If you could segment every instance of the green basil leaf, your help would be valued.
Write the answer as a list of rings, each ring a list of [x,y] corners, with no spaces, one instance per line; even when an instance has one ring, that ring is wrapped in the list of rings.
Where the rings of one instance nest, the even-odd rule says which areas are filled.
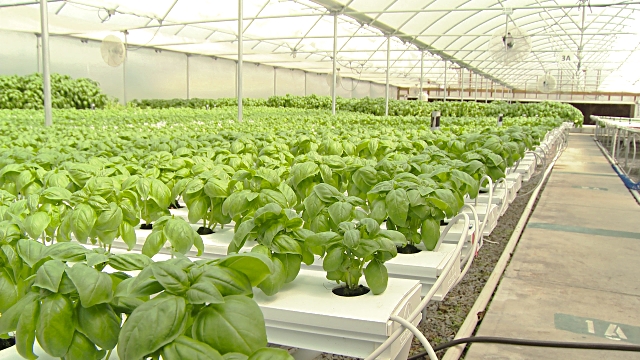
[[[63,295],[55,293],[44,297],[41,301],[36,332],[36,337],[41,347],[50,355],[54,357],[63,357],[67,352],[71,344],[75,330],[74,322],[74,309],[73,304],[70,299]]]
[[[386,290],[388,282],[388,273],[386,268],[383,263],[374,258],[367,266],[364,271],[365,278],[368,286],[371,290],[374,295],[378,295],[382,293]]]
[[[105,350],[98,350],[92,341],[88,339],[85,335],[78,331],[75,331],[72,340],[72,342],[67,353],[63,358],[65,360],[100,360],[105,358],[106,352]]]
[[[189,287],[189,280],[186,272],[179,267],[166,262],[155,262],[150,267],[156,280],[160,283],[167,292],[177,295],[180,295],[186,292]]]
[[[251,296],[253,292],[250,280],[244,273],[230,268],[219,266],[209,266],[200,276],[199,281],[206,281],[215,285],[222,295],[226,297],[232,295],[247,295]]]
[[[247,360],[291,360],[295,359],[284,349],[271,348],[263,348],[253,353]]]
[[[65,270],[65,265],[62,261],[58,260],[51,260],[46,262],[38,269],[36,273],[36,277],[34,285],[43,289],[46,289],[54,293],[57,293]]]
[[[220,292],[213,283],[204,280],[201,282],[197,282],[192,285],[186,293],[186,298],[190,304],[201,304],[216,303],[220,303],[224,302],[224,298]]]
[[[86,204],[78,204],[74,209],[71,215],[70,222],[71,226],[71,230],[75,236],[76,240],[82,243],[86,243],[89,236],[97,219],[97,215],[92,207]]]
[[[273,265],[269,257],[259,253],[253,252],[248,253],[232,254],[221,259],[218,263],[219,266],[223,266],[243,273],[249,280],[252,286],[256,286],[260,283],[273,272]]]
[[[396,189],[387,193],[385,200],[386,204],[387,212],[391,220],[396,224],[400,226],[405,226],[409,208],[409,200],[407,197],[406,191],[403,189]]]
[[[79,294],[81,304],[85,307],[90,307],[97,304],[110,302],[113,298],[112,281],[108,274],[101,272],[82,263],[77,263],[72,267],[66,269],[66,273],[74,284]]]
[[[109,259],[109,265],[113,268],[120,271],[127,271],[142,270],[148,266],[152,263],[151,259],[145,255],[132,253],[130,254],[120,254],[112,255]]]
[[[43,233],[49,224],[51,220],[50,216],[46,213],[42,212],[36,212],[26,218],[24,223],[25,229],[29,235],[33,239],[37,239],[42,236]]]
[[[193,338],[209,345],[223,354],[234,352],[249,355],[261,348],[266,347],[267,341],[263,315],[258,305],[251,299],[245,296],[227,296],[223,304],[211,304],[202,309],[195,318],[192,330]]]
[[[33,353],[33,348],[36,336],[35,335],[38,319],[40,307],[40,303],[36,298],[26,304],[25,305],[21,314],[20,315],[16,328],[16,344],[15,344],[17,352],[23,357],[30,360],[34,360],[38,357]]]
[[[118,340],[118,355],[121,360],[139,360],[158,350],[175,339],[183,333],[187,323],[187,305],[184,298],[170,295],[154,298],[137,307],[127,319],[121,329]]]
[[[440,236],[440,222],[432,218],[428,218],[422,222],[421,231],[421,239],[425,246],[428,251],[434,250],[436,246]]]
[[[186,336],[180,336],[172,342],[166,345],[162,348],[161,355],[164,360],[181,360],[185,359],[194,360],[224,360],[224,359],[217,350],[202,342],[198,341]]]
[[[343,222],[351,220],[351,214],[354,207],[350,204],[346,202],[337,202],[328,207],[328,212],[332,220],[335,224],[339,224]]]
[[[77,329],[89,338],[95,344],[103,349],[110,350],[116,346],[120,330],[121,320],[109,304],[98,304],[87,308],[80,306],[76,307],[77,321]]]
[[[274,257],[272,260],[273,266],[274,271],[258,285],[258,288],[262,290],[266,295],[271,296],[275,295],[282,287],[285,283],[287,276],[285,268],[283,263],[279,259]]]

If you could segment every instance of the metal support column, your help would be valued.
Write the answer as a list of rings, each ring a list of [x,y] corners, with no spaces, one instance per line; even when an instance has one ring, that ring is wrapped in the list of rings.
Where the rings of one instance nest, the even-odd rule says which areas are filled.
[[[338,19],[337,12],[334,12],[333,15],[334,20],[333,33],[333,48],[332,71],[332,85],[331,89],[332,99],[332,114],[335,115],[336,113],[336,103],[337,91],[336,92],[337,81],[337,35]]]
[[[385,94],[385,116],[389,116],[389,88],[390,56],[390,36],[387,36],[387,47],[386,68],[386,73]]]
[[[487,79],[486,83],[485,98],[485,103],[488,103],[488,96],[489,86],[489,82]]]
[[[51,88],[50,65],[49,39],[48,22],[48,13],[47,0],[40,0],[41,33],[42,45],[43,80],[44,100],[45,126],[52,126],[52,107]]]
[[[447,98],[448,87],[447,80],[447,62],[445,59],[444,64],[444,92],[443,101],[446,102]]]
[[[127,101],[127,93],[126,72],[126,67],[128,55],[127,46],[128,43],[127,40],[128,31],[126,30],[122,33],[124,33],[124,38],[125,56],[122,64],[123,66],[123,102],[126,107]]]
[[[474,100],[477,101],[478,93],[478,75],[479,74],[475,73],[474,94]]]
[[[460,98],[461,102],[463,101],[464,87],[464,69],[462,68],[460,68],[460,77],[461,81]]]
[[[243,66],[243,32],[244,28],[243,23],[243,0],[238,0],[238,51],[237,74],[237,93],[238,111],[237,120],[242,123],[243,119],[243,86],[242,82],[243,78],[242,74]]]
[[[187,100],[191,99],[190,98],[190,63],[189,58],[190,60],[190,55],[188,54],[186,54],[186,78],[186,87]]]
[[[423,89],[424,69],[424,50],[421,50],[420,71],[420,87],[419,100],[422,101],[423,99]]]

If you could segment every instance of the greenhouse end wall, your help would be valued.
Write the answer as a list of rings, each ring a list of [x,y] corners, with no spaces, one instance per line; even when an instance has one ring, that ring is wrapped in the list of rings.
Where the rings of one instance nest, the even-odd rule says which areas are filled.
[[[85,77],[98,81],[104,92],[120,100],[146,99],[203,98],[236,97],[236,63],[232,60],[146,48],[133,48],[129,50],[126,65],[126,77],[123,73],[123,66],[111,67],[103,62],[100,51],[100,42],[63,36],[50,36],[51,71],[76,78]],[[330,87],[324,74],[244,62],[244,98],[267,98],[274,95],[330,95]],[[0,75],[26,75],[42,71],[39,59],[39,37],[34,34],[0,30],[0,63]],[[344,77],[342,83],[337,89],[337,95],[345,98],[384,97],[384,85]],[[397,99],[397,87],[390,86],[390,99]]]

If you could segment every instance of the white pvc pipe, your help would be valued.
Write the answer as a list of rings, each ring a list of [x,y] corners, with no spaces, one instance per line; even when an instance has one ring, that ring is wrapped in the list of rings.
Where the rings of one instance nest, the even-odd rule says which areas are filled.
[[[41,33],[42,49],[43,77],[44,106],[45,120],[45,126],[52,126],[52,108],[51,85],[50,62],[49,41],[48,18],[48,11],[47,0],[40,0]]]
[[[420,87],[419,100],[422,101],[423,99],[423,91],[424,85],[423,87],[424,73],[424,52],[425,51],[421,50],[420,73]]]
[[[385,99],[385,116],[389,116],[389,85],[390,57],[390,36],[388,36],[387,39],[386,70]]]
[[[445,59],[444,64],[444,92],[443,101],[445,101],[446,103],[447,97],[447,86],[448,88],[447,79],[447,62]]]
[[[335,115],[336,113],[336,102],[337,92],[336,90],[337,82],[337,33],[338,21],[337,12],[334,12],[333,15],[334,19],[333,34],[333,56],[332,67],[333,71],[332,76],[332,114]]]
[[[390,320],[394,321],[399,323],[413,333],[423,346],[426,350],[430,360],[438,360],[437,356],[435,352],[426,338],[418,328],[410,322],[403,318],[394,315],[390,317]]]
[[[243,74],[242,76],[243,68],[243,33],[244,29],[243,22],[243,0],[238,0],[238,52],[237,75],[237,93],[238,111],[237,120],[241,123],[243,120]]]

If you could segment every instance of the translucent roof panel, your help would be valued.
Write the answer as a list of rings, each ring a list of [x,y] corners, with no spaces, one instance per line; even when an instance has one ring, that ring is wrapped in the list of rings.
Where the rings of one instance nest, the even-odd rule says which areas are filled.
[[[343,76],[379,82],[385,81],[387,61],[387,39],[389,39],[390,83],[397,86],[410,87],[419,85],[421,66],[426,84],[455,87],[486,86],[492,82],[511,88],[535,90],[540,79],[546,75],[555,76],[560,92],[640,92],[640,72],[632,65],[640,59],[640,21],[637,16],[638,2],[596,0],[379,0],[243,0],[245,61],[322,73],[332,71],[334,13],[337,14],[337,61]],[[52,34],[99,40],[108,35],[118,35],[132,51],[142,46],[182,52],[237,59],[238,1],[212,0],[49,0],[50,30]],[[0,0],[0,29],[39,33],[39,3],[27,0]]]

